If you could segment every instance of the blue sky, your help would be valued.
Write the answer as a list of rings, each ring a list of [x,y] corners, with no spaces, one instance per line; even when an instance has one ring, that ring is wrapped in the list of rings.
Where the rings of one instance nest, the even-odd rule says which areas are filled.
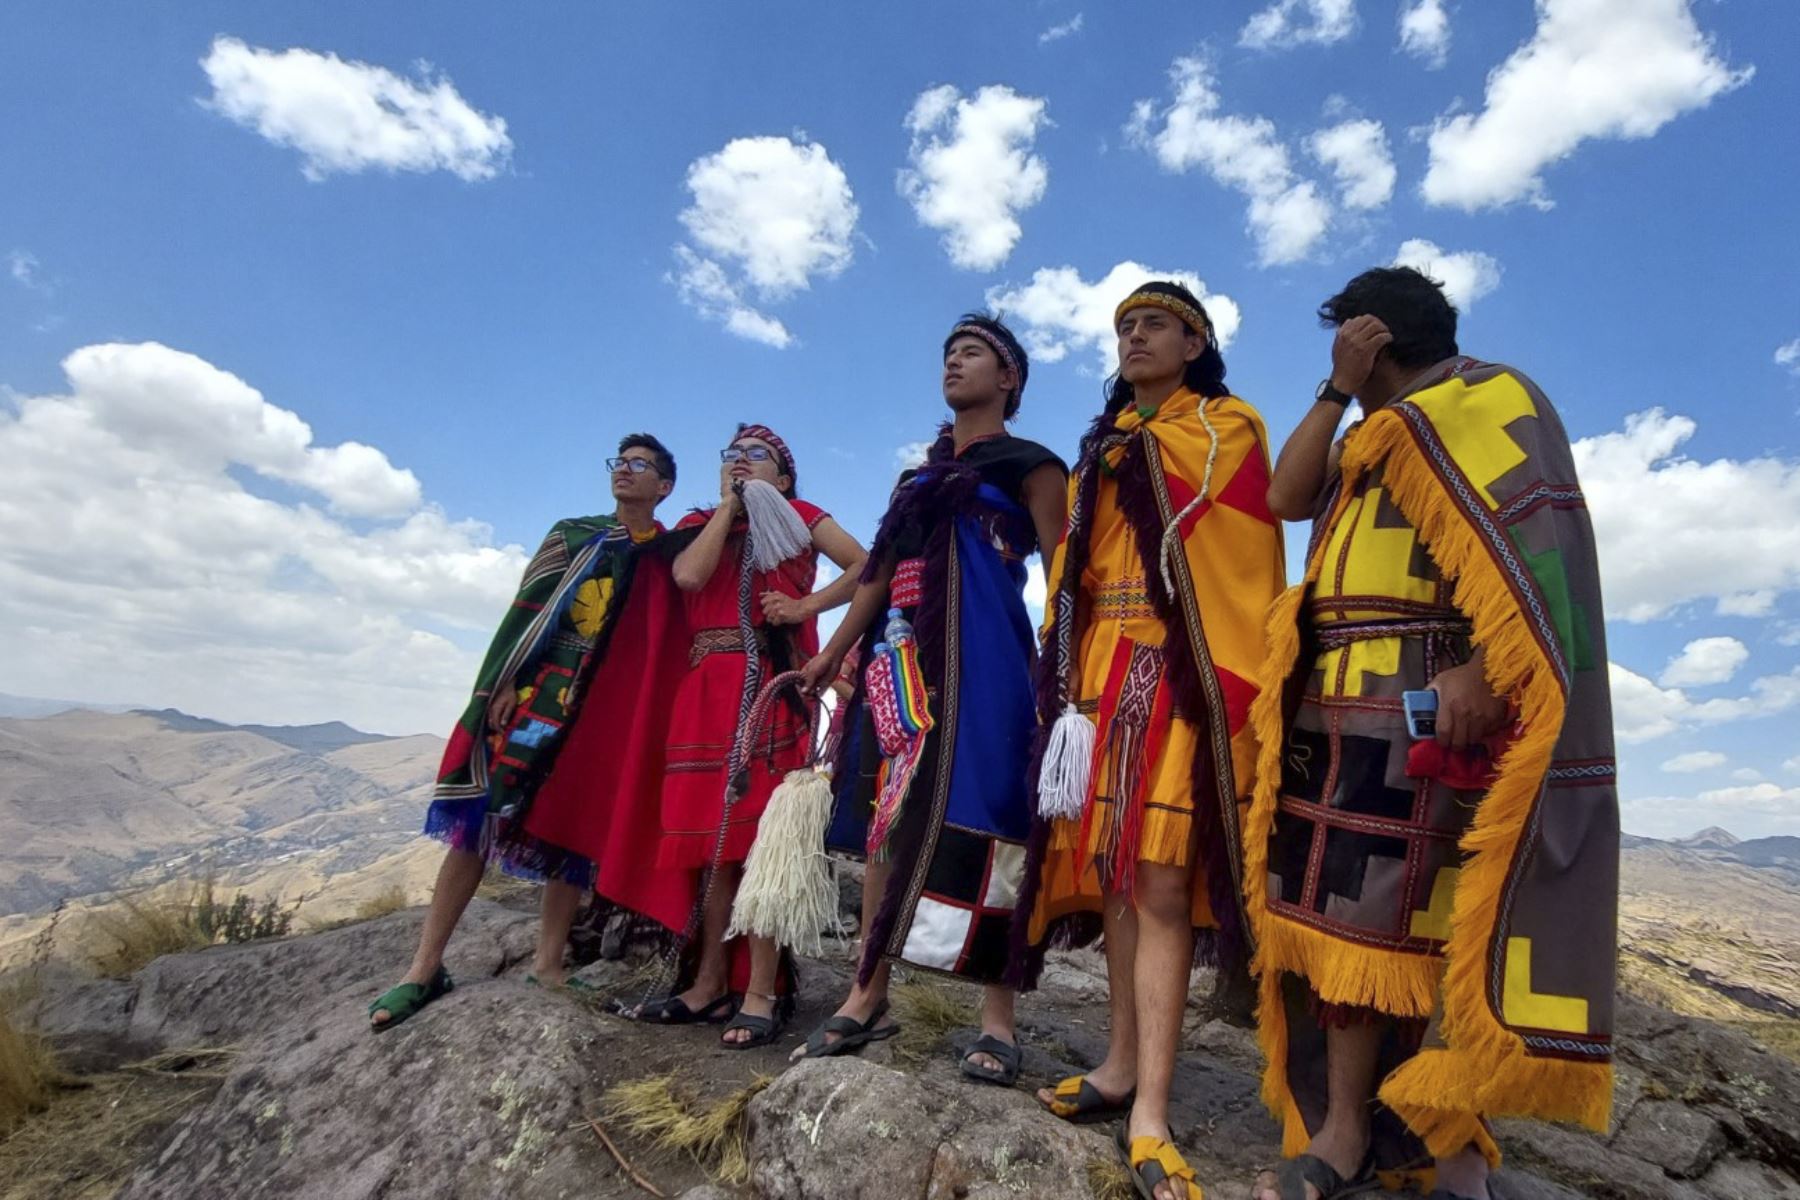
[[[670,442],[685,469],[671,514],[710,495],[714,452],[737,419],[769,421],[797,448],[805,493],[866,540],[904,447],[932,432],[940,338],[960,310],[997,306],[1028,338],[1035,364],[1018,430],[1069,454],[1099,395],[1105,312],[1142,267],[1197,279],[1225,330],[1231,381],[1283,438],[1328,365],[1315,305],[1358,269],[1403,258],[1432,264],[1464,303],[1463,348],[1519,366],[1546,388],[1578,440],[1602,541],[1629,829],[1668,834],[1720,822],[1745,835],[1800,829],[1800,226],[1792,220],[1800,82],[1800,6],[1741,0],[1331,0],[1109,8],[1058,3],[958,5],[515,5],[427,18],[400,4],[13,4],[0,13],[0,163],[0,516],[11,551],[0,565],[0,691],[176,706],[236,721],[347,720],[384,731],[442,731],[525,553],[557,515],[606,508],[602,462],[622,432],[646,427]]]

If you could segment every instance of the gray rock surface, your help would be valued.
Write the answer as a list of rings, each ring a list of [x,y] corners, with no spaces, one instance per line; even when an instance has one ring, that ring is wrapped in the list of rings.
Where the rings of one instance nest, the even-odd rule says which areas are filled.
[[[375,1036],[366,1030],[365,1006],[405,968],[422,916],[417,910],[326,933],[163,958],[124,982],[47,977],[37,1007],[39,1025],[75,1064],[90,1070],[165,1049],[232,1044],[240,1056],[217,1092],[174,1124],[120,1195],[131,1200],[198,1197],[519,1197],[644,1197],[587,1125],[610,1085],[673,1071],[700,1096],[728,1095],[760,1073],[781,1075],[750,1104],[747,1131],[753,1180],[738,1191],[709,1184],[695,1163],[669,1159],[613,1129],[631,1164],[668,1195],[695,1200],[804,1200],[809,1197],[943,1198],[1088,1197],[1090,1165],[1115,1161],[1109,1130],[1072,1128],[1040,1111],[1031,1090],[1097,1063],[1105,1051],[1104,969],[1093,954],[1058,959],[1048,988],[1020,1002],[1025,1074],[1015,1090],[972,1085],[957,1074],[956,1056],[976,1031],[954,1029],[936,1044],[881,1042],[860,1058],[825,1059],[783,1071],[796,1040],[833,1010],[848,980],[844,955],[804,965],[802,1012],[782,1044],[746,1054],[721,1047],[716,1027],[661,1028],[624,1021],[570,995],[524,985],[535,914],[477,900],[452,944],[449,962],[458,990],[402,1026]],[[1496,1123],[1509,1163],[1492,1185],[1496,1200],[1800,1200],[1800,1069],[1731,1029],[1622,1001],[1614,1131],[1607,1137],[1516,1120]],[[1197,998],[1185,1031],[1171,1105],[1176,1137],[1211,1197],[1239,1197],[1254,1170],[1277,1159],[1280,1134],[1258,1100],[1259,1061],[1252,1033],[1214,1018]],[[598,962],[582,972],[605,992],[638,995],[646,985],[642,963]]]

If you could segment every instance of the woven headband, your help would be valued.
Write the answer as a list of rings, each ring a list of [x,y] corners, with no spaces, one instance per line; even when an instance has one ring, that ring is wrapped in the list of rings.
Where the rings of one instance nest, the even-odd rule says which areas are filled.
[[[1002,340],[989,330],[981,326],[973,324],[960,324],[950,332],[949,341],[964,335],[972,336],[984,342],[994,351],[1005,367],[1013,372],[1018,382],[1017,391],[1022,394],[1024,383],[1024,377],[1015,356]]]
[[[785,441],[766,425],[756,424],[746,424],[739,428],[732,440],[735,441],[747,437],[763,441],[773,447],[782,461],[783,471],[791,477],[797,475],[796,465],[791,452]]]
[[[1126,312],[1134,308],[1149,306],[1158,307],[1170,312],[1179,318],[1195,332],[1204,336],[1209,335],[1210,325],[1204,314],[1196,307],[1177,296],[1159,292],[1146,290],[1136,292],[1128,296],[1115,310],[1114,322],[1115,328]]]

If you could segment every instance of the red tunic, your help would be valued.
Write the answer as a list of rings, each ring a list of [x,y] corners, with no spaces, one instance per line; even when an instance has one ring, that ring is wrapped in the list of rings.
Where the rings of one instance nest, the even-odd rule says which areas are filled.
[[[626,600],[567,741],[529,811],[525,830],[535,837],[580,853],[596,864],[595,894],[680,932],[685,928],[696,895],[693,873],[655,867],[661,837],[660,793],[669,723],[678,687],[685,674],[690,641],[680,598],[665,560],[646,554],[638,561]]]
[[[741,522],[728,538],[716,570],[701,590],[684,594],[687,619],[692,635],[687,671],[680,684],[670,725],[662,800],[662,838],[657,865],[668,868],[697,869],[711,865],[724,813],[726,761],[736,732],[746,665],[739,620],[738,589],[745,527]],[[734,805],[724,837],[722,862],[741,862],[747,857],[762,813],[772,792],[788,771],[804,765],[809,755],[805,722],[788,703],[773,704],[767,727],[759,730],[748,752],[748,790]],[[817,552],[810,549],[753,580],[750,615],[757,634],[764,683],[782,669],[797,669],[819,651],[815,620],[796,626],[770,626],[764,620],[760,596],[774,590],[799,599],[811,593],[816,574]],[[820,508],[798,499],[790,502],[810,530],[828,516]],[[677,528],[703,524],[711,513],[692,513]]]

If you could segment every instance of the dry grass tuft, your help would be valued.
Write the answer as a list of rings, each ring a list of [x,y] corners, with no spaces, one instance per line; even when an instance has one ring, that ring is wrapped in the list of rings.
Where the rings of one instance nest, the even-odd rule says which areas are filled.
[[[405,888],[399,884],[393,884],[360,902],[354,913],[353,921],[367,921],[411,907],[411,900]]]
[[[16,1027],[8,1010],[0,1006],[0,1138],[7,1136],[31,1115],[44,1109],[51,1100],[54,1087],[60,1077],[54,1057],[40,1038],[30,1031]]]
[[[980,1019],[969,986],[947,982],[934,977],[917,977],[892,985],[891,992],[895,1016],[903,1028],[893,1039],[894,1052],[900,1059],[916,1062],[936,1052],[946,1037],[955,1030],[977,1025]]]
[[[539,885],[507,874],[497,869],[489,869],[477,889],[477,896],[497,903],[516,902],[537,892]]]
[[[1095,1200],[1135,1200],[1136,1192],[1128,1172],[1116,1158],[1092,1157],[1087,1160],[1086,1169],[1088,1187]]]
[[[681,1085],[675,1072],[614,1085],[604,1096],[605,1116],[618,1128],[663,1153],[688,1155],[711,1179],[731,1187],[746,1184],[750,1173],[744,1121],[750,1101],[773,1081],[773,1076],[758,1076],[743,1088],[718,1100],[706,1101]]]
[[[301,900],[285,910],[275,896],[266,896],[260,904],[241,891],[226,901],[211,874],[185,884],[176,883],[135,896],[127,896],[92,911],[89,922],[95,933],[111,945],[91,954],[89,965],[103,977],[125,977],[164,955],[199,949],[217,943],[241,943],[288,934]]]
[[[78,1080],[59,1076],[52,1082],[47,1107],[25,1120],[0,1146],[0,1200],[36,1200],[50,1196],[75,1200],[110,1198],[140,1163],[148,1147],[183,1113],[212,1094],[226,1074],[235,1051],[229,1048],[166,1053],[115,1072]]]

